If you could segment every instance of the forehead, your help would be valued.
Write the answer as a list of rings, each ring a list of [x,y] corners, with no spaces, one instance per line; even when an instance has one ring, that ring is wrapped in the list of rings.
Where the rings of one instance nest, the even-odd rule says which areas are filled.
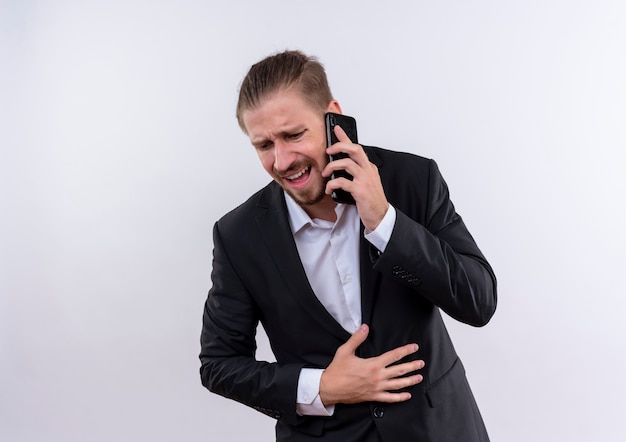
[[[246,130],[251,139],[255,137],[266,136],[268,131],[274,132],[287,129],[292,126],[313,124],[313,121],[322,120],[322,115],[312,104],[307,101],[297,89],[293,88],[279,90],[268,95],[260,100],[258,105],[243,112],[242,117]]]

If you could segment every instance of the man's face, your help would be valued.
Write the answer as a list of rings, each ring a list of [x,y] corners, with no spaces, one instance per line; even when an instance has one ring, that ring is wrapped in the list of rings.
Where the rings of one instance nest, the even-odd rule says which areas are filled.
[[[243,113],[243,121],[249,137],[258,154],[264,168],[281,187],[298,203],[306,209],[330,198],[324,191],[327,180],[320,174],[328,162],[324,121],[320,112],[302,98],[300,93],[294,88],[280,90],[263,99],[258,106]],[[329,111],[340,111],[337,103],[334,101],[329,104]]]

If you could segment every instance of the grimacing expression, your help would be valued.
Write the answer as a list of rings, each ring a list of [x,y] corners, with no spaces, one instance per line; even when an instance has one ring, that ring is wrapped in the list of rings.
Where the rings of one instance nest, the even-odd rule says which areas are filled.
[[[256,150],[263,167],[272,177],[296,202],[304,207],[314,205],[329,197],[325,192],[325,186],[328,179],[323,177],[321,173],[328,162],[326,151],[326,138],[323,114],[304,99],[296,88],[286,88],[273,93],[261,100],[259,105],[243,112],[243,119],[248,136]],[[332,101],[326,110],[335,112],[340,111],[337,101]]]

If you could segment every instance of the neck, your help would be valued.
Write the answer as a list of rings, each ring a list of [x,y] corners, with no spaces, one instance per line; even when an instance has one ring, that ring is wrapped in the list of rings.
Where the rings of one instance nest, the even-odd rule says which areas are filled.
[[[319,202],[315,204],[311,205],[302,206],[305,211],[312,219],[316,218],[328,221],[335,222],[337,218],[335,211],[335,208],[337,204],[330,195],[325,195],[323,199]]]

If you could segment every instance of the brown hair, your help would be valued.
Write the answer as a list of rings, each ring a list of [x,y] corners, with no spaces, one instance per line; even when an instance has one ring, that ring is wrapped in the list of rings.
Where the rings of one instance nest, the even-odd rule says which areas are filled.
[[[239,125],[244,132],[247,132],[242,118],[245,111],[255,108],[268,95],[281,89],[296,86],[306,101],[323,113],[328,105],[333,99],[323,65],[314,57],[308,56],[300,51],[286,51],[268,57],[253,65],[248,72],[241,85],[238,100],[236,114]]]

